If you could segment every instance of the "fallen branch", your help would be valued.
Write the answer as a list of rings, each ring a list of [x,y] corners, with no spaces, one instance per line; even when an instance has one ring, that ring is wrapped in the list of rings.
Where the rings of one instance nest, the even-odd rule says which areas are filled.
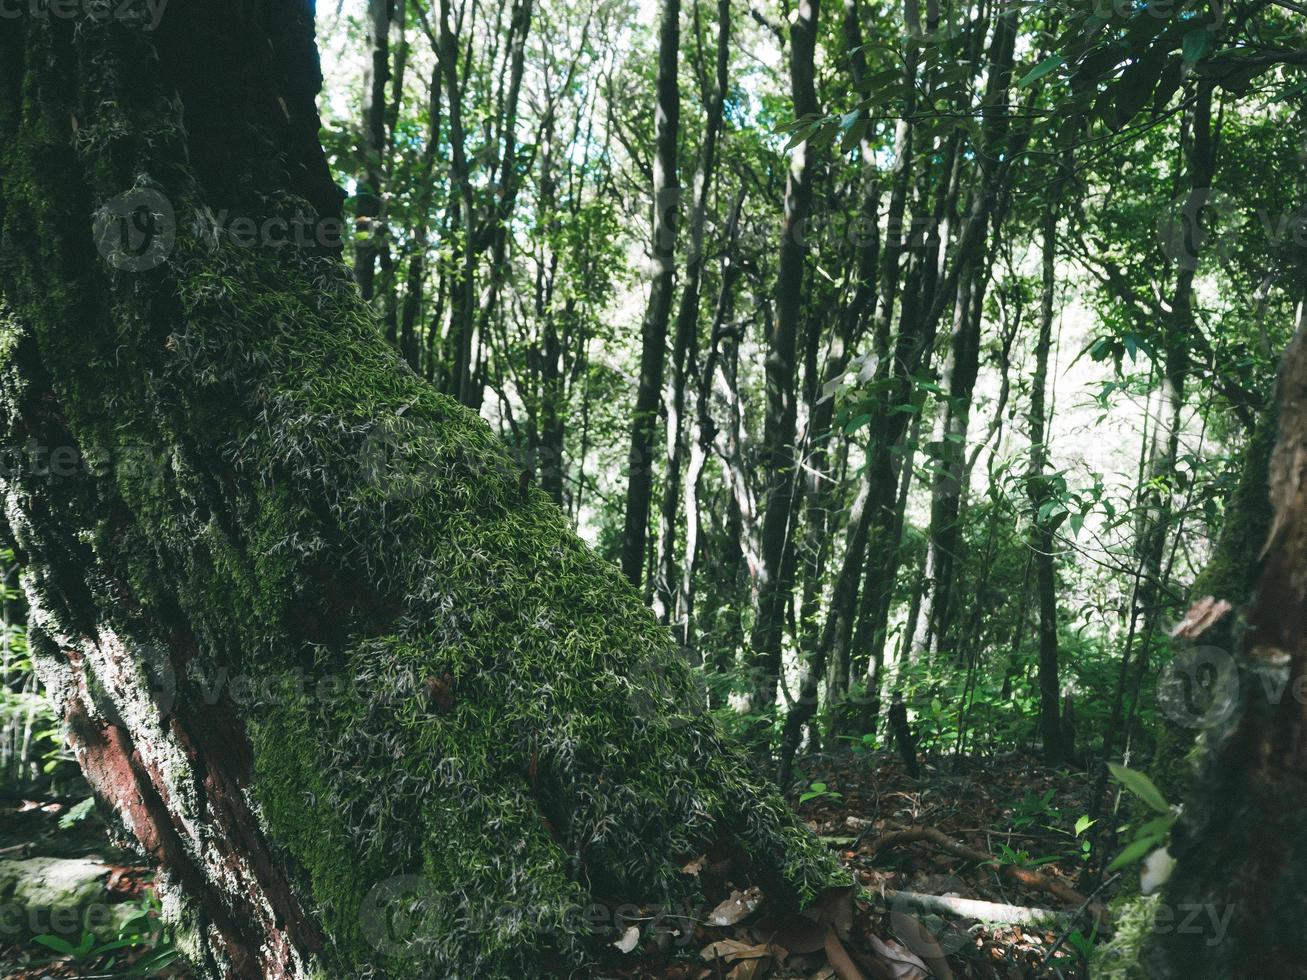
[[[1068,914],[1038,907],[1027,907],[945,895],[932,895],[907,891],[886,890],[872,893],[890,910],[907,909],[981,921],[990,924],[1033,926],[1059,925]]]
[[[956,841],[934,828],[922,827],[910,827],[891,831],[868,842],[866,833],[854,843],[854,849],[869,843],[872,854],[901,844],[924,842],[965,860],[994,867],[1000,876],[1032,889],[1046,893],[1070,905],[1083,906],[1099,921],[1104,917],[1104,910],[1101,903],[1093,902],[1077,890],[1056,880],[1027,868],[1003,863],[989,853]]]

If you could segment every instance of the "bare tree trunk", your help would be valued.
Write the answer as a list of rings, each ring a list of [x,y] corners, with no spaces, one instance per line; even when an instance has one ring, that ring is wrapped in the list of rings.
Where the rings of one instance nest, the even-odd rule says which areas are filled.
[[[764,424],[766,489],[763,507],[762,552],[754,627],[750,639],[750,712],[769,718],[775,714],[778,682],[781,668],[783,630],[792,593],[794,558],[792,550],[798,475],[796,471],[797,380],[796,359],[807,247],[804,237],[813,194],[813,147],[805,140],[793,150],[787,183],[776,289],[776,310],[767,337],[766,384],[767,403]],[[815,80],[815,55],[820,0],[809,0],[798,7],[790,29],[790,78],[792,102],[796,118],[814,114],[819,110]]]
[[[905,224],[912,171],[915,135],[913,115],[915,111],[919,47],[911,42],[905,48],[902,84],[904,111],[896,125],[894,155],[886,217],[887,231],[881,262],[872,329],[873,353],[877,360],[876,380],[887,378],[892,370],[890,346],[895,305],[902,280],[902,258],[908,236]],[[828,698],[835,704],[848,694],[852,638],[872,516],[871,483],[877,478],[870,466],[864,467],[865,488],[860,486],[848,524],[850,528],[843,559],[830,602],[823,645],[828,646],[829,671]],[[904,0],[904,23],[909,34],[920,34],[920,0]]]
[[[715,174],[728,79],[730,25],[731,13],[729,0],[719,0],[715,79],[714,90],[706,110],[705,133],[698,170],[695,177],[695,198],[691,215],[685,282],[681,292],[673,344],[672,368],[665,403],[667,410],[666,432],[667,468],[663,497],[658,569],[654,585],[654,611],[666,623],[673,615],[682,616],[685,611],[674,608],[678,577],[676,570],[676,525],[682,492],[681,475],[684,456],[683,421],[686,392],[686,361],[697,340],[704,244],[709,198]]]
[[[366,74],[367,102],[365,107],[362,150],[364,174],[358,196],[357,215],[358,231],[363,233],[356,250],[355,273],[363,299],[370,301],[374,298],[376,266],[385,232],[384,226],[383,183],[387,142],[386,130],[387,88],[391,75],[389,35],[395,0],[368,0],[368,24],[370,59]]]
[[[1150,419],[1153,429],[1140,482],[1145,488],[1138,538],[1140,564],[1129,616],[1129,630],[1104,741],[1103,760],[1112,761],[1117,738],[1122,726],[1124,702],[1132,665],[1137,671],[1146,669],[1158,615],[1159,598],[1163,591],[1162,566],[1171,509],[1170,494],[1177,462],[1192,319],[1192,287],[1203,244],[1198,223],[1180,228],[1183,238],[1176,242],[1177,275],[1170,316],[1166,328],[1161,405]],[[1212,88],[1205,83],[1200,89],[1190,116],[1187,153],[1187,182],[1192,201],[1203,202],[1209,191],[1216,164],[1216,148],[1211,128]],[[1090,802],[1096,807],[1106,787],[1106,768],[1100,770]]]
[[[680,35],[680,0],[662,0],[655,116],[655,152],[652,193],[652,258],[654,265],[650,295],[642,323],[641,353],[636,401],[632,421],[621,559],[622,572],[637,589],[643,585],[652,495],[654,447],[663,381],[666,341],[676,279],[675,252],[678,232],[680,187],[677,174],[680,102],[678,75]]]
[[[682,625],[682,642],[689,648],[694,638],[695,573],[698,562],[701,518],[699,502],[703,469],[713,448],[718,429],[711,410],[712,395],[721,357],[721,347],[734,315],[734,289],[741,271],[736,253],[741,212],[745,198],[741,192],[737,197],[729,219],[723,255],[720,285],[710,334],[709,349],[699,381],[695,426],[691,446],[686,482],[684,508],[686,524],[686,543],[677,608]],[[737,555],[732,562],[733,567],[740,563]]]
[[[464,404],[471,402],[473,385],[472,347],[476,311],[475,286],[476,254],[472,244],[479,232],[467,153],[463,116],[463,89],[459,77],[460,40],[454,28],[449,0],[439,0],[439,26],[437,55],[445,80],[451,154],[450,174],[459,220],[451,239],[451,286],[449,292],[451,316],[448,338],[449,354],[448,393]]]
[[[1055,308],[1058,196],[1051,190],[1043,218],[1041,309],[1036,347],[1036,362],[1031,384],[1029,419],[1030,460],[1027,475],[1027,488],[1032,511],[1029,535],[1039,612],[1038,646],[1039,656],[1040,729],[1045,760],[1053,765],[1064,761],[1066,754],[1063,743],[1060,710],[1059,642],[1057,630],[1057,602],[1054,525],[1042,507],[1051,495],[1045,476],[1048,460],[1048,422],[1046,408],[1046,392]],[[1065,167],[1058,180],[1064,179]]]
[[[419,368],[419,346],[417,325],[420,317],[426,278],[426,264],[431,215],[434,203],[434,165],[438,155],[441,126],[441,70],[438,61],[429,81],[428,127],[419,170],[420,180],[417,214],[413,229],[412,251],[410,255],[400,326],[399,347],[406,360],[415,371]]]
[[[834,498],[830,485],[827,445],[835,412],[835,386],[848,367],[852,351],[876,296],[879,243],[878,221],[879,179],[873,169],[874,149],[865,137],[859,147],[865,170],[860,217],[855,243],[857,260],[854,289],[830,341],[819,388],[814,384],[805,444],[813,447],[805,468],[809,562],[805,567],[804,595],[800,613],[800,627],[803,632],[800,692],[784,723],[778,781],[783,787],[789,782],[793,760],[804,728],[817,713],[822,682],[826,677],[835,633],[817,625],[822,582],[825,572],[831,519],[828,513]],[[842,30],[853,83],[860,84],[867,75],[858,0],[845,0]],[[848,519],[853,528],[848,539],[858,565],[865,548],[864,512],[867,494],[860,491]],[[831,606],[852,610],[850,587],[856,595],[856,577],[850,582],[842,563]]]

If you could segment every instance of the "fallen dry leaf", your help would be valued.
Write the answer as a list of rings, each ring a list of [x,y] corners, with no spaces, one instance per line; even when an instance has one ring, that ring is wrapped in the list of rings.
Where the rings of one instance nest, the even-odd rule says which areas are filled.
[[[626,929],[621,937],[616,941],[611,944],[623,953],[628,954],[632,952],[638,944],[640,935],[640,930],[639,926],[633,925]]]
[[[700,951],[701,958],[708,960],[725,959],[729,964],[742,960],[769,957],[782,961],[788,955],[788,951],[773,944],[750,944],[736,940],[727,939],[715,941]]]
[[[742,891],[734,891],[710,913],[707,921],[708,925],[717,927],[734,925],[741,921],[758,908],[764,898],[761,889],[755,886]]]
[[[770,973],[770,960],[765,958],[744,960],[734,966],[728,976],[730,980],[760,980]]]
[[[803,954],[813,953],[824,948],[826,927],[805,915],[791,915],[784,918],[767,918],[754,927],[753,931],[759,940],[783,947],[792,953]]]
[[[924,961],[904,947],[893,941],[883,941],[874,935],[869,935],[869,941],[876,954],[890,969],[895,980],[928,980],[930,972]]]

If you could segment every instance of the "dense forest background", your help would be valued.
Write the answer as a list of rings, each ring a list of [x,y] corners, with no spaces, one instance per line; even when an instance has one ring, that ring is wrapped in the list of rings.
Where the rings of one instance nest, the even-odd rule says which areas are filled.
[[[345,198],[344,252],[382,331],[413,371],[488,420],[535,484],[639,590],[691,660],[703,699],[789,793],[830,800],[829,759],[893,751],[906,769],[1033,759],[1078,774],[1081,796],[1060,818],[1093,886],[1152,852],[1170,829],[1121,804],[1121,786],[1181,798],[1196,737],[1224,720],[1232,704],[1233,632],[1206,596],[1241,606],[1269,523],[1264,477],[1277,425],[1272,401],[1276,364],[1304,314],[1307,154],[1302,6],[1289,2],[1058,3],[688,0],[570,4],[531,0],[344,0],[319,5],[325,149]],[[15,792],[81,796],[69,756],[30,669],[24,640],[25,608],[11,563],[5,566],[0,761]],[[367,445],[365,458],[400,504],[436,478],[399,449],[409,437],[402,411]],[[266,231],[210,212],[211,231],[263,245]]]
[[[1299,80],[1291,68],[1230,81],[1217,52],[1237,39],[1267,49],[1298,33],[1293,10],[1259,4],[1255,18],[1205,6],[1132,8],[1105,22],[1087,57],[1064,51],[1086,13],[1046,7],[846,3],[843,7],[601,4],[571,10],[465,3],[324,10],[328,151],[352,198],[354,267],[389,336],[416,370],[482,413],[599,550],[621,566],[696,659],[712,702],[782,752],[885,732],[871,720],[900,697],[925,749],[960,753],[1039,745],[1051,761],[1152,756],[1157,675],[1174,651],[1168,635],[1212,554],[1301,301],[1299,191],[1307,158],[1296,127]]]

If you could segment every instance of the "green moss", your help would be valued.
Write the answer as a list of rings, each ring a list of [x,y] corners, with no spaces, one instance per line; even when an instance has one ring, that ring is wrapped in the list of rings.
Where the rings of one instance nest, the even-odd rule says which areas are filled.
[[[1111,919],[1113,923],[1112,939],[1097,945],[1091,961],[1090,974],[1096,980],[1150,980],[1139,961],[1145,942],[1151,934],[1161,901],[1161,893],[1145,896],[1134,894],[1114,901],[1111,906]]]
[[[1209,629],[1198,642],[1236,655],[1240,644],[1242,607],[1250,600],[1255,586],[1259,555],[1270,529],[1271,515],[1268,480],[1270,460],[1278,432],[1278,410],[1272,409],[1262,416],[1245,449],[1244,462],[1237,485],[1224,510],[1225,519],[1212,554],[1191,589],[1191,601],[1210,596],[1230,602],[1235,610]],[[1168,800],[1184,800],[1192,787],[1202,749],[1195,730],[1175,723],[1159,711],[1156,737],[1157,745],[1149,773]]]
[[[90,24],[78,41],[82,89],[60,84],[61,95],[0,127],[21,137],[0,152],[5,191],[0,286],[32,333],[23,357],[9,360],[0,387],[13,404],[38,375],[92,466],[89,477],[42,490],[61,517],[49,534],[88,532],[89,550],[55,558],[67,576],[84,580],[105,625],[145,643],[189,638],[181,698],[197,702],[228,676],[225,696],[240,714],[254,751],[250,796],[328,944],[318,965],[329,976],[522,977],[586,962],[586,905],[593,901],[696,904],[697,881],[678,872],[684,860],[729,837],[753,860],[773,899],[803,902],[842,877],[833,859],[701,708],[695,680],[671,639],[615,568],[588,550],[542,491],[521,492],[516,468],[482,420],[424,384],[390,350],[340,262],[291,249],[246,249],[220,239],[215,247],[190,229],[201,197],[187,168],[174,106],[138,87],[121,91]],[[86,241],[91,205],[129,186],[165,186],[180,223],[168,265],[140,274],[108,270]],[[412,882],[426,909],[398,946],[379,940],[368,910]],[[261,214],[292,212],[304,203],[274,194],[246,202]],[[77,160],[65,156],[69,115],[83,121]]]

